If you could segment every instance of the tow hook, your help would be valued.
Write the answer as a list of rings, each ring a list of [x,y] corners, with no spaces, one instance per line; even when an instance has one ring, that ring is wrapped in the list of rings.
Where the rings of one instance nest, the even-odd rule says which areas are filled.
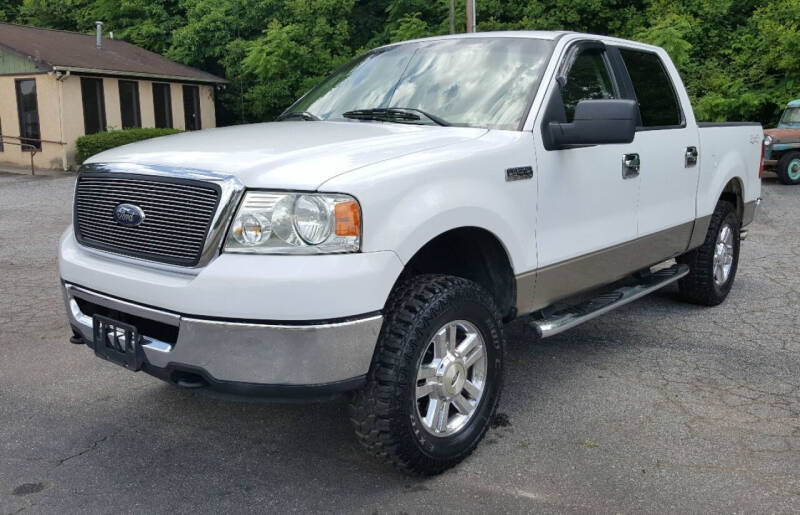
[[[177,386],[187,389],[192,389],[203,388],[209,386],[207,381],[199,375],[193,373],[180,371],[173,374],[172,379]]]
[[[71,327],[72,333],[73,333],[71,337],[69,339],[70,343],[75,344],[83,344],[85,343],[84,339],[81,334],[75,327]]]

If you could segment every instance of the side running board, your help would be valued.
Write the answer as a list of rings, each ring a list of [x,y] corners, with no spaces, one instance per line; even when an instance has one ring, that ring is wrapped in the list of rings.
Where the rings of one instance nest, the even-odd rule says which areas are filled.
[[[689,273],[689,267],[683,263],[669,268],[662,269],[642,279],[638,284],[626,286],[602,293],[579,304],[562,309],[549,315],[544,318],[532,320],[530,324],[538,333],[540,337],[544,338],[558,334],[644,296],[678,280]]]

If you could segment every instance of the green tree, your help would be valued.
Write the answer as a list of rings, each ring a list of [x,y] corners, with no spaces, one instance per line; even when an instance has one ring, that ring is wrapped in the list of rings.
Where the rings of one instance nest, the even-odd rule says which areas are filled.
[[[104,30],[114,32],[115,38],[122,39],[157,53],[164,53],[170,48],[173,32],[186,24],[185,13],[179,0],[94,0],[85,10],[83,17],[84,24],[91,26],[94,20],[104,21]]]
[[[248,43],[246,56],[242,62],[242,68],[246,79],[254,85],[247,90],[244,95],[252,115],[259,119],[272,118],[336,67],[344,63],[354,52],[350,45],[351,30],[347,21],[353,14],[354,0],[287,0],[281,19],[273,18],[260,36]]]
[[[227,78],[231,84],[217,95],[219,124],[271,119],[312,85],[349,58],[372,47],[392,42],[449,32],[449,0],[0,0],[0,20],[91,33],[98,19],[117,37]],[[796,58],[800,40],[800,2],[794,0],[559,0],[477,0],[478,30],[560,29],[630,38],[663,46],[677,64],[701,120],[753,119],[772,124],[787,100],[800,97],[800,59]],[[465,0],[456,0],[456,31],[465,31]]]
[[[227,124],[262,120],[263,113],[255,111],[245,100],[248,91],[255,85],[253,77],[246,74],[241,64],[247,55],[248,44],[262,33],[266,21],[280,15],[284,2],[276,0],[182,0],[186,15],[186,22],[172,32],[172,44],[166,55],[185,64],[197,67],[229,79],[232,83],[217,95],[218,105],[218,123]]]
[[[391,32],[390,42],[395,42],[415,39],[433,35],[435,34],[431,29],[426,21],[423,20],[420,13],[414,13],[409,15],[407,14],[401,17],[394,29]]]
[[[17,14],[16,22],[43,27],[81,32],[86,32],[95,28],[93,24],[87,27],[83,26],[83,13],[92,0],[23,0]]]
[[[633,35],[634,39],[663,47],[670,55],[676,65],[680,68],[688,66],[691,60],[690,52],[694,46],[688,41],[688,36],[691,32],[691,21],[688,16],[669,13],[658,20],[656,24],[637,32]]]
[[[17,13],[21,3],[21,0],[0,0],[0,21],[5,22],[11,22],[17,19]]]

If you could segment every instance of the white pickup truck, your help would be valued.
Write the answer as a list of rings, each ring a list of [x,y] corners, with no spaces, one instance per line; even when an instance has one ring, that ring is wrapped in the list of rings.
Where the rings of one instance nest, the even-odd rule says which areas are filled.
[[[372,453],[413,474],[435,474],[455,465],[478,445],[495,413],[504,377],[504,323],[524,315],[542,338],[553,335],[676,281],[685,300],[710,307],[726,299],[736,275],[742,229],[753,220],[759,197],[763,133],[758,123],[697,124],[680,76],[663,49],[621,39],[562,32],[508,32],[439,37],[380,47],[346,64],[290,107],[276,122],[186,133],[121,147],[92,157],[79,171],[74,198],[74,223],[60,239],[60,274],[74,343],[86,343],[97,356],[181,386],[229,394],[289,398],[323,398],[350,391],[357,437]]]

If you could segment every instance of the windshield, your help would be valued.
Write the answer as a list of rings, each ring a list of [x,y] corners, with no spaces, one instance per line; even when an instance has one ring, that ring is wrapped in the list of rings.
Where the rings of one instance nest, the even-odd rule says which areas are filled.
[[[356,110],[380,108],[405,108],[432,115],[450,125],[519,130],[530,100],[535,93],[552,49],[552,43],[546,40],[526,38],[488,38],[450,39],[409,43],[375,50],[353,60],[339,69],[290,107],[287,112],[306,113],[322,120],[345,120],[344,114]],[[419,123],[431,123],[431,119],[421,116]]]
[[[800,124],[800,107],[794,107],[792,108],[787,108],[784,113],[781,119],[780,124],[785,125],[796,125]]]

